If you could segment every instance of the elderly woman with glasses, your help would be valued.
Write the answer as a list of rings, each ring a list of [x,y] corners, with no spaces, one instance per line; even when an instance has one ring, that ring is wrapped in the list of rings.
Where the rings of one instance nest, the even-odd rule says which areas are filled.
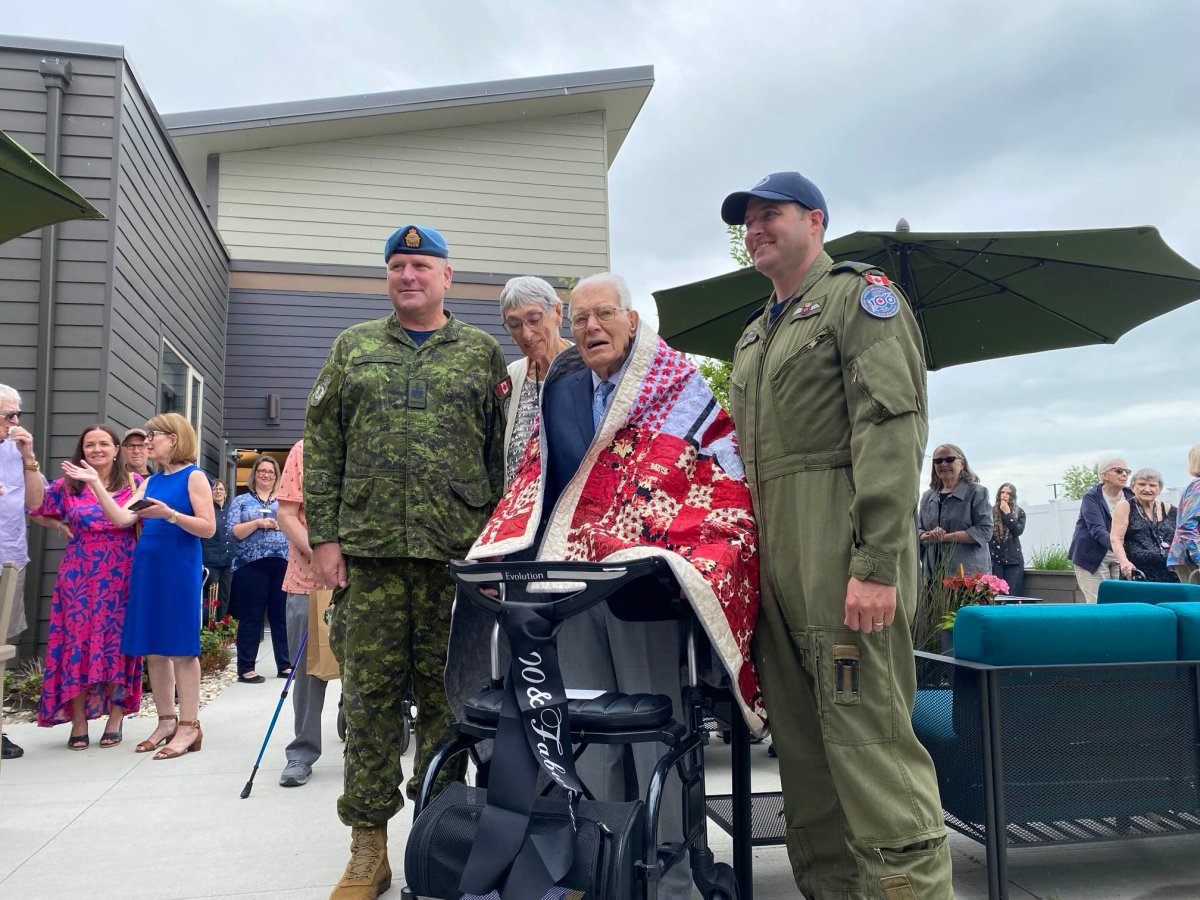
[[[1141,573],[1145,580],[1155,582],[1178,582],[1178,576],[1167,567],[1167,558],[1176,526],[1177,510],[1170,504],[1157,499],[1163,488],[1163,479],[1158,471],[1144,467],[1132,474],[1132,498],[1119,501],[1114,509],[1111,532],[1113,551],[1123,578],[1133,579],[1135,570]]]
[[[507,366],[513,387],[509,397],[504,438],[505,456],[505,479],[507,483],[524,453],[537,415],[539,394],[550,365],[557,355],[572,344],[560,335],[564,306],[553,288],[543,279],[532,276],[519,276],[508,281],[500,295],[503,324],[524,356]]]
[[[921,497],[918,509],[918,526],[923,572],[926,580],[958,574],[960,565],[964,574],[991,573],[989,543],[994,530],[992,513],[987,491],[970,467],[961,448],[952,444],[941,444],[933,453],[930,487]]]
[[[1100,483],[1087,491],[1081,499],[1080,509],[1068,555],[1074,566],[1077,582],[1086,602],[1096,604],[1099,585],[1102,580],[1120,578],[1119,562],[1113,550],[1112,528],[1114,511],[1120,502],[1133,500],[1133,493],[1125,486],[1131,470],[1122,458],[1113,458],[1100,465]]]

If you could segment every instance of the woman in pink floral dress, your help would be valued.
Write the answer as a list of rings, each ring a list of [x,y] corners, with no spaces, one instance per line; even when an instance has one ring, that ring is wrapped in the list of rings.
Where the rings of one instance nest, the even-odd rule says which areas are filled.
[[[56,578],[50,619],[44,681],[38,711],[38,725],[46,727],[71,721],[70,750],[84,750],[89,744],[88,719],[109,716],[99,746],[108,748],[121,742],[123,715],[139,710],[142,686],[142,659],[121,654],[120,648],[135,541],[134,529],[112,526],[89,487],[68,477],[53,482],[47,489],[42,506],[30,513],[39,524],[59,530],[69,539]],[[116,431],[105,425],[93,425],[83,431],[71,460],[77,464],[83,459],[100,473],[118,504],[124,504],[132,493],[118,460],[120,444]]]

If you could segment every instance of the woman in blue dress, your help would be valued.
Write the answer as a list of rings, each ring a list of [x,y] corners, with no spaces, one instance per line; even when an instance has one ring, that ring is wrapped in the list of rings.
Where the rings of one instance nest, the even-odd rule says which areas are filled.
[[[96,472],[85,460],[78,466],[63,462],[65,474],[90,486],[111,523],[125,528],[140,520],[144,525],[134,553],[129,597],[120,651],[131,656],[145,655],[158,715],[158,724],[149,737],[137,744],[136,752],[149,752],[165,744],[154,759],[171,759],[201,748],[203,736],[198,718],[200,676],[201,580],[201,538],[211,537],[215,529],[211,489],[206,475],[194,465],[197,457],[197,438],[187,419],[174,412],[154,416],[146,425],[148,456],[159,468],[146,484],[144,507],[136,510],[122,508],[113,500]],[[176,692],[179,699],[179,714],[174,712]]]

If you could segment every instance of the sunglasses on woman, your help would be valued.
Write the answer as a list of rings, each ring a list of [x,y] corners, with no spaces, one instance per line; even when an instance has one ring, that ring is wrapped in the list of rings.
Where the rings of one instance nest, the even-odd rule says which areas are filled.
[[[961,458],[957,456],[945,456],[943,457],[934,457],[932,461],[936,465],[947,464],[951,464]]]

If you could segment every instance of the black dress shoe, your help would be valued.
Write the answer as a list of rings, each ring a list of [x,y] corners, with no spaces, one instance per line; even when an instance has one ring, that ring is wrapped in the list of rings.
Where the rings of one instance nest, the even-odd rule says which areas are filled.
[[[239,675],[237,680],[241,683],[252,684],[257,684],[264,683],[266,680],[264,676],[256,674],[257,675],[251,676]]]
[[[8,760],[22,757],[24,754],[24,750],[9,739],[6,734],[2,736],[2,750],[0,750],[0,759]]]

